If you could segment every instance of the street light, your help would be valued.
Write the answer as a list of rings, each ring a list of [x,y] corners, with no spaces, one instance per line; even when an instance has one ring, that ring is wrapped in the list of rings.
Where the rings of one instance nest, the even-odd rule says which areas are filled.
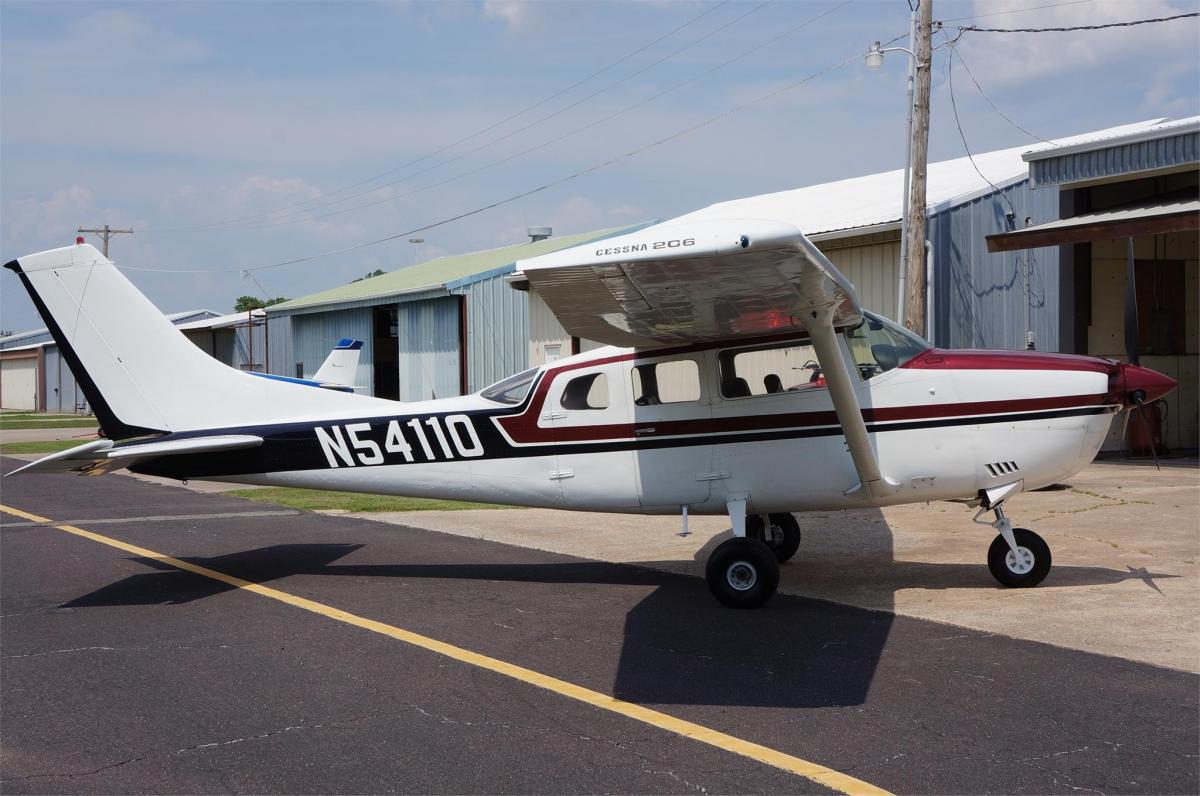
[[[907,244],[908,234],[910,194],[910,181],[912,153],[913,99],[917,57],[913,51],[904,47],[882,47],[880,42],[876,41],[870,48],[864,59],[867,67],[871,69],[877,69],[882,66],[885,53],[896,51],[906,53],[909,57],[909,70],[907,80],[907,122],[906,159],[903,182],[900,253],[896,322],[903,326],[905,312],[908,266]],[[910,43],[915,41],[917,21],[917,11],[914,6],[911,17],[909,39]]]
[[[410,265],[415,265],[419,245],[426,241],[422,238],[409,238],[407,242],[413,245],[412,254],[410,261]]]

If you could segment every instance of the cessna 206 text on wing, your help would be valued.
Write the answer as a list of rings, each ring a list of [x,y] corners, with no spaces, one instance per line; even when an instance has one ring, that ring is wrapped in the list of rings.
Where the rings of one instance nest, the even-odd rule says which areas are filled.
[[[589,511],[683,514],[728,514],[734,535],[711,553],[706,576],[714,595],[727,606],[756,607],[778,587],[778,563],[795,554],[801,534],[792,513],[951,499],[978,505],[996,532],[987,557],[991,573],[1006,586],[1033,586],[1047,576],[1052,554],[1037,533],[1012,527],[1002,507],[1019,492],[1058,482],[1085,467],[1097,452],[1116,412],[1138,400],[1152,400],[1174,387],[1174,381],[1147,369],[1089,357],[1035,353],[942,350],[860,307],[853,287],[797,228],[783,222],[731,219],[692,225],[668,222],[633,234],[524,261],[515,277],[540,294],[570,334],[611,345],[526,371],[473,395],[405,404],[250,376],[224,366],[195,347],[94,247],[81,245],[34,254],[11,262],[78,378],[107,437],[43,459],[21,469],[91,472],[120,468],[162,476],[482,501]]]

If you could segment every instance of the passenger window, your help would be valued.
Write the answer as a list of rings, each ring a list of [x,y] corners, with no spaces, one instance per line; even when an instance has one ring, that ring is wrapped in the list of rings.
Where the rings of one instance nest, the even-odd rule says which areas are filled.
[[[726,398],[740,398],[826,387],[813,347],[809,344],[793,342],[745,349],[722,351],[719,356],[722,395]]]
[[[609,404],[608,382],[605,373],[593,373],[572,379],[565,387],[560,400],[560,404],[564,409],[573,410],[599,410],[608,408]]]
[[[633,393],[636,406],[648,406],[673,403],[698,401],[701,394],[698,368],[695,362],[689,359],[635,365],[632,374]]]

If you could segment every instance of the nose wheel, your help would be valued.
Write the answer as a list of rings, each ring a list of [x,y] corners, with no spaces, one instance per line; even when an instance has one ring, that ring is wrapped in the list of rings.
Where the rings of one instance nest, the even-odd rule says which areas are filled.
[[[779,568],[775,555],[764,542],[748,537],[735,537],[724,542],[714,549],[709,557],[706,569],[706,580],[714,596],[725,606],[737,608],[754,608],[762,605],[776,592],[779,580]]]
[[[1051,569],[1052,561],[1050,548],[1040,536],[1031,530],[1016,527],[1012,532],[1016,546],[1015,551],[1003,536],[997,535],[990,545],[987,558],[989,570],[995,579],[1004,586],[1017,588],[1035,586],[1045,578]]]
[[[989,571],[1000,584],[1010,588],[1033,587],[1040,583],[1048,574],[1052,565],[1052,558],[1049,546],[1038,534],[1028,529],[1012,527],[1011,521],[1005,516],[1002,506],[1002,500],[980,509],[973,521],[995,528],[998,533],[989,547],[987,558]],[[980,520],[979,516],[989,510],[993,511],[996,519],[990,522]]]

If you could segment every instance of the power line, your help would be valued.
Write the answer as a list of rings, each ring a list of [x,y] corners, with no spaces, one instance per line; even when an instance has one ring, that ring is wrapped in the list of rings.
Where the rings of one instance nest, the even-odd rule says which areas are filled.
[[[1093,2],[1096,0],[1068,0],[1068,2],[1063,2],[1002,11],[993,12],[960,17],[941,20],[942,23],[951,22],[1023,13],[1038,10],[1076,5]]]
[[[973,26],[959,27],[958,30],[965,32],[1003,33],[1033,33],[1087,31],[1133,26],[1172,21],[1187,18],[1200,17],[1200,12],[1192,12],[1166,17],[1154,18],[1096,25],[1061,27],[1033,28],[1004,29],[980,28]]]
[[[192,227],[162,228],[158,231],[185,231],[193,229],[202,229],[266,217],[282,211],[304,206],[325,198],[338,195],[370,183],[436,156],[498,128],[511,121],[544,105],[622,64],[693,24],[727,4],[731,0],[722,0],[695,16],[637,49],[538,101],[445,146],[395,167],[339,189],[312,197],[306,200],[248,216]]]
[[[780,40],[849,5],[851,0],[846,1],[802,22],[698,74],[678,82],[632,105],[625,106],[614,112],[535,145],[451,177],[401,193],[364,203],[316,215],[305,215],[252,225],[223,228],[243,230],[258,229],[311,222],[392,202],[437,188],[515,160],[589,130],[642,107],[684,86],[697,81]],[[303,212],[309,213],[317,207]]]
[[[217,227],[223,230],[268,227],[282,224],[299,223],[390,202],[435,187],[439,187],[458,178],[453,178],[421,188],[320,216],[307,217],[303,214],[378,192],[385,188],[441,168],[515,136],[578,106],[642,74],[719,33],[775,1],[765,0],[747,11],[642,68],[588,95],[527,124],[458,154],[451,158],[372,189],[300,210],[283,214],[283,218],[249,225],[238,224]],[[486,166],[459,176],[477,173],[491,166]],[[497,163],[506,162],[516,156],[511,156]],[[522,154],[534,151],[541,147],[535,147]],[[575,134],[577,130],[555,140]]]
[[[421,226],[374,240],[320,253],[263,265],[240,268],[206,269],[170,269],[136,266],[120,266],[129,270],[181,273],[228,273],[253,272],[313,261],[327,257],[348,253],[406,237],[464,219],[513,202],[601,170],[617,163],[637,156],[696,131],[757,104],[768,101],[862,58],[865,53],[858,52],[845,59],[783,86],[721,112],[680,130],[622,154],[534,188],[500,199],[483,206]]]
[[[1002,111],[998,107],[984,91],[968,65],[955,46],[953,41],[947,43],[958,57],[961,64],[980,94],[996,113],[1016,129],[1036,140],[1056,147],[1060,145],[1036,135],[1014,121]],[[952,68],[953,64],[951,59],[948,65]]]

